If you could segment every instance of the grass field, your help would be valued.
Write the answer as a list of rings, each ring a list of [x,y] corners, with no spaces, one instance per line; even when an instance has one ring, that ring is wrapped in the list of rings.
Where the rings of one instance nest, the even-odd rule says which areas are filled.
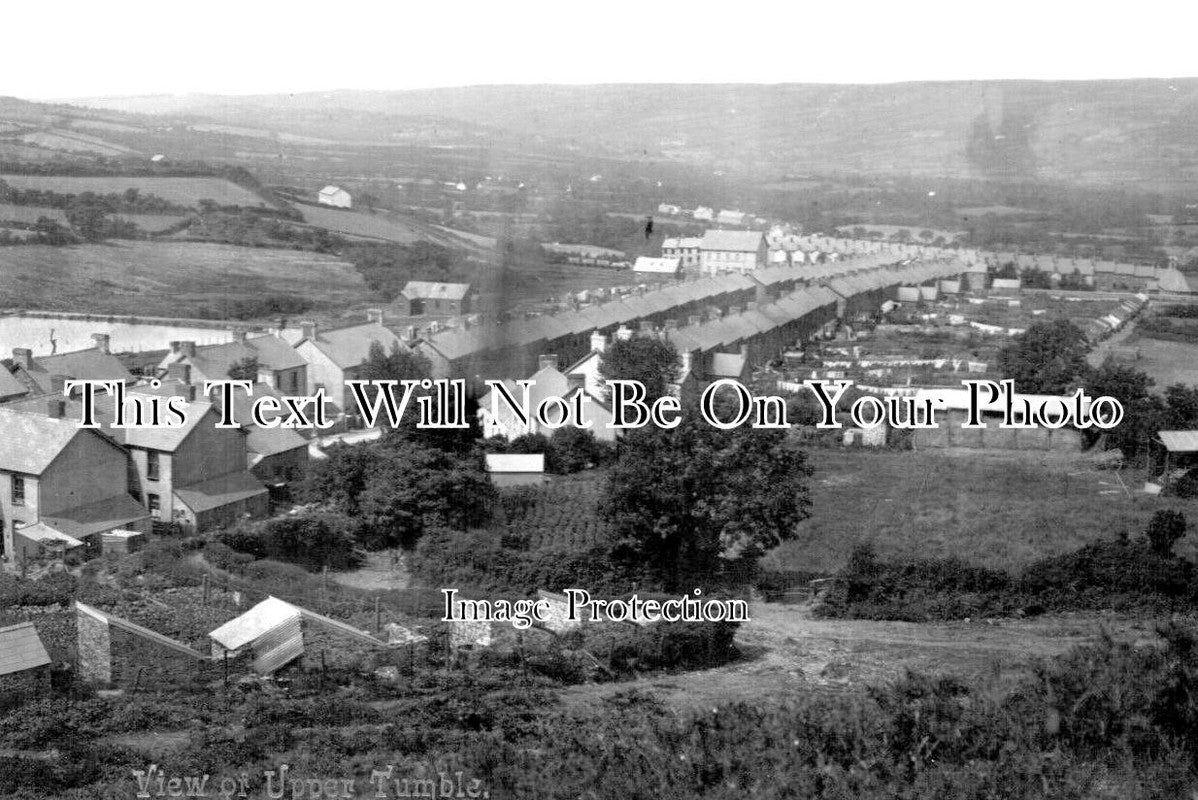
[[[1125,528],[1133,537],[1143,531],[1155,509],[1181,509],[1192,523],[1198,522],[1198,501],[1154,498],[1134,493],[1140,483],[1125,475],[1132,496],[1125,494],[1114,472],[1089,470],[1082,460],[1026,451],[865,452],[858,450],[815,450],[810,453],[816,472],[812,480],[813,516],[802,524],[798,538],[781,546],[767,560],[778,566],[815,571],[834,571],[842,567],[855,544],[870,542],[884,560],[956,556],[972,563],[995,568],[1017,569],[1043,556],[1066,552],[1094,540],[1112,538]],[[1198,552],[1197,531],[1178,545],[1177,551],[1193,558]]]
[[[101,177],[6,175],[0,175],[0,179],[15,188],[24,189],[34,188],[62,193],[77,194],[89,191],[101,194],[122,193],[129,188],[135,188],[144,194],[152,194],[181,205],[196,207],[201,199],[210,199],[222,205],[237,205],[257,207],[265,201],[249,190],[221,178],[205,177],[140,177],[106,176]]]
[[[344,235],[407,244],[423,239],[431,238],[421,228],[393,220],[381,214],[370,214],[359,212],[338,210],[307,205],[299,206],[306,223]]]
[[[372,297],[352,265],[331,257],[306,252],[197,243],[123,242],[65,247],[31,246],[0,248],[0,307],[153,316],[195,316],[197,307],[219,308],[231,300],[245,300],[282,294],[346,306]]]
[[[14,222],[27,223],[31,224],[36,222],[39,217],[47,217],[65,225],[67,221],[66,213],[62,210],[47,207],[16,205],[0,203],[0,220]]]
[[[1169,341],[1157,339],[1135,332],[1122,343],[1122,347],[1137,349],[1140,353],[1140,359],[1129,364],[1134,368],[1144,372],[1154,379],[1156,384],[1155,388],[1159,391],[1172,384],[1181,383],[1188,385],[1198,385],[1198,346],[1181,342]]]

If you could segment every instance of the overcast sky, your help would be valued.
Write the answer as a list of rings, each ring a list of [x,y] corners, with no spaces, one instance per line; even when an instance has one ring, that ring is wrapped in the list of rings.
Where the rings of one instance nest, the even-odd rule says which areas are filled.
[[[839,3],[796,0],[781,3],[537,0],[426,0],[287,2],[272,0],[202,0],[192,3],[133,0],[4,3],[0,11],[5,47],[0,93],[33,99],[191,92],[232,94],[359,89],[398,89],[497,83],[710,82],[871,82],[1014,78],[1061,79],[1198,76],[1198,46],[1193,42],[1198,4],[1181,2],[1081,3],[1040,0]]]

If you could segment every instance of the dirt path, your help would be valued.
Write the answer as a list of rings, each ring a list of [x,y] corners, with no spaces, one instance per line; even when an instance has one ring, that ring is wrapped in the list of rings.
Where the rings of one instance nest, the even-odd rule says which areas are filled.
[[[736,640],[745,658],[726,667],[659,678],[648,678],[626,683],[579,686],[562,693],[565,703],[588,704],[637,689],[668,703],[683,706],[702,706],[731,701],[759,699],[804,691],[846,691],[895,679],[909,670],[1008,680],[1026,672],[1035,659],[1060,654],[1075,646],[1096,641],[1105,632],[1117,640],[1145,644],[1156,641],[1153,623],[1097,614],[1050,616],[1029,620],[978,621],[931,624],[813,619],[810,606],[756,603],[751,610],[752,621],[742,627]]]

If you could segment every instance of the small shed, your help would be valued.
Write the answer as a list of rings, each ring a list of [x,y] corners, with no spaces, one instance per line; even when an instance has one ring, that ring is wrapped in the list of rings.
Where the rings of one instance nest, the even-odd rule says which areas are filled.
[[[499,488],[535,485],[546,483],[544,454],[486,454],[487,471],[494,485]]]
[[[636,258],[632,268],[632,272],[639,273],[659,274],[670,276],[677,276],[681,268],[681,259],[676,257],[649,257],[641,256]]]
[[[352,207],[352,197],[347,191],[337,186],[329,185],[319,191],[317,200],[321,204],[347,209]]]
[[[32,699],[48,691],[50,687],[50,658],[32,622],[23,622],[12,626],[0,628],[0,697],[17,697]]]
[[[1185,430],[1181,431],[1158,431],[1157,440],[1164,448],[1166,452],[1164,470],[1166,482],[1172,467],[1184,467],[1193,466],[1198,449],[1198,430]]]
[[[118,529],[101,535],[101,550],[103,554],[110,554],[125,555],[137,552],[141,550],[145,540],[145,534],[136,531],[122,530]]]
[[[269,597],[245,613],[209,633],[212,644],[213,659],[235,658],[249,653],[253,654],[253,671],[269,676],[304,654],[300,612],[292,605],[273,597]]]

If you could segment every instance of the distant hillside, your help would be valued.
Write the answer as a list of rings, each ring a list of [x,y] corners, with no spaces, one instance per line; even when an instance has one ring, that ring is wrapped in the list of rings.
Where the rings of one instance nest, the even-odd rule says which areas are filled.
[[[349,91],[244,97],[174,96],[81,100],[91,106],[125,111],[183,113],[242,119],[258,114],[274,118],[303,118],[311,135],[320,135],[313,112],[324,112],[330,130],[338,127],[336,111],[374,115],[381,126],[394,117],[451,120],[630,155],[676,158],[724,170],[766,174],[844,171],[1005,178],[1014,177],[1133,184],[1161,190],[1198,182],[1198,79],[1072,82],[976,82],[869,85],[715,85],[485,86],[398,92]]]

